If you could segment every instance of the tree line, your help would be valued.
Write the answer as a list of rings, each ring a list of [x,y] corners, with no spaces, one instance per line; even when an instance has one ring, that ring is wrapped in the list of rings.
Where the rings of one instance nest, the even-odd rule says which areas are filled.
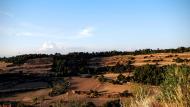
[[[177,53],[190,52],[190,47],[178,47],[180,48],[172,49],[141,49],[133,51],[114,51],[98,52],[91,52],[93,53],[85,52],[75,52],[64,55],[63,55],[59,53],[53,54],[55,55],[51,54],[50,55],[46,54],[28,54],[20,55],[9,57],[1,57],[0,60],[1,61],[11,62],[15,64],[21,64],[25,62],[26,60],[35,58],[50,57],[69,57],[80,58],[78,57],[84,58],[101,57],[107,57],[117,55],[137,55],[146,54],[163,53]]]

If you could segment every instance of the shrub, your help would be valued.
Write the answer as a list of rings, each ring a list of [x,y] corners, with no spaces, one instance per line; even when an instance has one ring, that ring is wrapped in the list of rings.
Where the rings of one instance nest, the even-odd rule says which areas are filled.
[[[148,64],[143,66],[137,67],[134,71],[134,81],[138,82],[139,83],[149,84],[154,85],[159,85],[164,79],[164,75],[165,71],[164,67],[159,67],[156,65],[150,65]]]
[[[121,107],[120,102],[120,100],[112,100],[114,101],[109,101],[104,104],[103,107]]]
[[[150,100],[151,93],[150,87],[145,86],[141,86],[137,85],[139,86],[135,86],[133,90],[133,97],[132,97],[127,101],[125,101],[125,107],[163,107],[161,106],[154,106],[153,103],[155,102],[154,97],[153,98],[152,96]]]
[[[106,80],[110,82],[110,83],[122,85],[122,84],[128,82],[129,80],[130,82],[132,78],[131,77],[127,77],[121,74],[118,75],[116,80],[110,80],[112,79],[108,80],[110,79]]]
[[[120,96],[125,97],[133,96],[133,94],[128,92],[128,90],[123,91],[121,94],[120,92]]]
[[[163,59],[160,59],[156,60],[152,60],[152,62],[158,62],[163,61]]]
[[[54,102],[54,103],[49,106],[50,107],[96,107],[92,102],[88,102],[81,100],[77,100],[79,99],[75,100],[77,99],[73,100],[71,100],[67,102],[65,102],[62,100],[58,100]]]
[[[178,58],[172,60],[177,63],[181,63],[185,61],[184,60],[178,57]]]
[[[83,107],[96,107],[96,105],[92,102],[88,102],[85,104],[81,106]]]
[[[162,94],[161,95],[162,98],[160,98],[166,102],[170,103],[174,103],[178,105],[179,106],[184,107],[188,107],[186,106],[190,105],[190,67],[186,65],[176,66],[177,65],[173,65],[169,67],[168,68],[166,72],[166,77],[164,81],[161,85]]]
[[[90,90],[89,94],[91,98],[93,98],[99,96],[99,95],[98,91],[94,90]]]
[[[182,59],[178,57],[179,58],[173,59],[174,62],[178,63],[187,62],[185,63],[190,62],[190,60],[188,59]]]
[[[144,60],[144,62],[150,62],[152,60]]]
[[[70,84],[69,82],[65,82],[61,83],[58,83],[53,86],[52,90],[49,94],[49,96],[54,96],[66,93]]]
[[[134,58],[136,57],[130,57],[127,59],[132,60],[136,59]]]
[[[148,58],[148,56],[144,56],[144,59]]]
[[[129,81],[129,80],[130,79],[125,76],[121,74],[120,73],[117,77],[117,80],[115,80],[120,82],[118,83],[125,83]]]
[[[165,56],[165,58],[169,58],[174,56],[172,55],[167,55],[169,56]]]
[[[123,84],[119,82],[121,81],[113,80],[110,82],[113,84],[117,84],[121,85]]]
[[[108,80],[102,75],[99,75],[101,76],[97,79],[101,82],[106,82]]]
[[[124,75],[120,74],[117,76],[117,80],[120,81],[126,81],[126,77]]]

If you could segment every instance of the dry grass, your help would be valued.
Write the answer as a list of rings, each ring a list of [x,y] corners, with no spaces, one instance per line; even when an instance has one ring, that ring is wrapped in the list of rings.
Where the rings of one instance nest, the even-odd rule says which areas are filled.
[[[103,77],[105,77],[109,79],[114,79],[115,80],[119,74],[120,73],[107,73],[103,75],[105,76]],[[122,75],[126,76],[126,77],[131,75],[131,73],[122,73]]]
[[[1,70],[0,71],[5,71],[7,67],[7,65],[10,65],[12,63],[8,63],[0,61],[0,68]]]
[[[175,64],[177,63],[173,62],[173,59],[178,57],[184,59],[190,59],[190,53],[188,52],[184,53],[160,53],[154,54],[138,55],[134,56],[130,55],[120,55],[109,57],[100,57],[91,59],[90,65],[91,63],[91,65],[102,66],[113,66],[117,64],[117,63],[122,64],[126,64],[130,59],[131,61],[131,57],[135,58],[134,59],[133,61],[134,61],[133,65],[138,66],[144,65],[147,64],[156,64],[156,62],[151,62],[154,60],[158,60],[162,59],[164,61],[159,61],[158,64],[163,65],[168,65]],[[151,60],[148,62],[144,61],[146,60]],[[190,65],[190,63],[185,63],[188,65]],[[172,55],[171,56],[173,57],[166,57],[168,56]],[[179,65],[182,64],[181,62]]]

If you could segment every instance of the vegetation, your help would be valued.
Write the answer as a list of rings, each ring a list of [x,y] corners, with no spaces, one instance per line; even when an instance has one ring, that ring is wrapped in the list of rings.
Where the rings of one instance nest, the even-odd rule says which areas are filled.
[[[109,101],[104,104],[103,107],[121,107],[120,100],[111,100],[113,101]]]
[[[17,64],[21,64],[25,62],[26,60],[35,58],[50,57],[63,57],[61,58],[66,57],[69,59],[73,57],[76,58],[80,58],[85,59],[95,57],[104,57],[118,55],[137,55],[146,54],[163,53],[177,53],[190,52],[190,47],[180,47],[176,49],[159,49],[155,50],[151,49],[142,49],[131,52],[125,51],[121,52],[123,51],[115,51],[99,52],[94,52],[90,53],[86,52],[88,53],[78,52],[70,53],[66,55],[62,55],[58,53],[57,53],[54,55],[50,54],[52,55],[42,54],[28,54],[15,56],[7,58],[6,57],[0,58],[0,61],[13,62],[11,63]]]
[[[117,80],[119,81],[126,82],[126,77],[124,75],[120,74],[117,76]]]
[[[144,62],[150,62],[152,60],[144,60]]]
[[[32,54],[20,55],[12,57],[6,58],[7,57],[0,58],[0,61],[12,62],[14,64],[21,64],[25,63],[28,59],[38,58],[49,57],[53,57],[53,64],[52,69],[54,76],[70,76],[87,73],[90,74],[101,74],[101,73],[110,71],[111,72],[119,73],[132,71],[134,68],[133,64],[132,66],[133,61],[131,60],[135,59],[132,57],[128,59],[130,59],[127,63],[126,65],[116,64],[116,66],[111,66],[96,68],[92,68],[88,67],[88,60],[94,57],[104,57],[118,55],[136,55],[145,54],[164,53],[172,53],[179,52],[177,53],[186,52],[190,52],[190,47],[180,47],[176,49],[159,49],[155,50],[149,49],[137,50],[133,52],[129,52],[125,51],[124,52],[118,51],[98,52],[87,53],[79,52],[70,53],[66,55],[62,55],[59,53],[53,54],[55,55],[39,54]],[[158,62],[163,60],[153,60],[153,62]],[[180,59],[177,59],[177,63],[178,61]],[[153,57],[153,54],[152,56],[149,57]]]
[[[150,87],[148,86],[141,86],[135,87],[134,91],[133,92],[133,96],[129,101],[125,102],[124,103],[126,107],[167,107],[188,107],[190,103],[190,67],[186,65],[176,66],[178,65],[170,65],[172,66],[167,66],[165,72],[165,77],[161,84],[160,83],[161,90],[161,94],[160,92],[159,96],[151,96],[152,92],[153,93]]]
[[[107,79],[102,75],[101,74],[98,78],[99,81],[102,82],[102,83],[107,81]]]
[[[132,79],[129,77],[127,77],[121,74],[120,73],[117,77],[117,79],[112,83],[117,84],[122,84],[130,81]]]
[[[169,58],[174,57],[174,55],[173,55],[169,55],[165,56],[165,58]],[[175,57],[176,56],[178,55],[175,55]]]
[[[133,97],[132,97],[128,100],[124,102],[123,103],[124,107],[161,107],[163,106],[153,105],[155,100],[154,101],[154,97],[153,96],[150,100],[151,91],[149,87],[143,86],[135,86],[133,90]]]
[[[182,107],[186,107],[190,105],[190,67],[185,65],[179,66],[173,65],[168,68],[166,72],[166,77],[164,81],[161,85],[162,94],[160,99],[166,103],[174,103],[178,106]]]
[[[63,100],[59,100],[55,102],[48,107],[66,107],[64,106],[69,107],[96,107],[96,106],[93,102],[89,102],[78,100],[74,100],[70,101],[66,104]]]
[[[190,62],[190,60],[188,59],[182,59],[178,57],[178,58],[172,60],[177,63],[180,63],[187,62],[185,63]]]
[[[131,81],[132,78],[131,77],[127,77],[122,74],[119,74],[116,79],[116,80],[106,78],[104,75],[100,75],[98,78],[99,81],[103,83],[103,82],[107,82],[115,84],[119,84],[122,85],[124,83]]]
[[[160,59],[156,60],[152,60],[152,62],[158,62],[163,61],[163,59]]]
[[[138,82],[139,83],[149,84],[154,85],[158,85],[162,83],[164,79],[165,71],[165,67],[159,67],[156,65],[150,65],[149,64],[135,68],[134,73],[134,81]]]
[[[90,96],[90,98],[94,98],[98,96],[99,96],[99,92],[95,90],[90,90],[89,94]]]
[[[58,82],[57,80],[57,82],[53,84],[53,86],[52,90],[49,94],[49,96],[55,96],[66,93],[70,85],[71,84],[67,81],[60,82],[62,81]]]
[[[14,101],[0,101],[0,107],[32,107],[34,106],[23,104],[25,103]]]
[[[133,94],[131,92],[130,94],[128,90],[123,91],[121,94],[120,92],[120,96],[125,97],[133,96]]]
[[[50,57],[53,55],[41,54],[27,54],[23,55],[20,55],[7,58],[6,57],[0,58],[0,61],[10,62],[14,64],[21,64],[25,63],[28,59],[41,58],[46,57]]]
[[[80,53],[78,57],[78,55],[71,56],[67,56],[59,55],[54,56],[54,59],[52,72],[56,73],[55,74],[55,76],[70,76],[84,74],[99,74],[107,72],[110,72],[119,73],[127,71],[131,71],[134,67],[135,66],[131,65],[132,63],[133,62],[129,60],[126,65],[123,65],[119,64],[119,63],[114,66],[108,66],[95,68],[91,68],[87,66],[88,64],[88,62],[91,57],[92,56],[85,55],[81,57]]]
[[[50,96],[54,96],[66,93],[70,84],[68,81],[55,80],[54,82],[50,78],[56,77],[60,77],[71,76],[82,74],[93,74],[91,75],[102,74],[97,78],[101,82],[111,81],[102,75],[107,72],[120,73],[120,75],[118,75],[116,80],[111,80],[112,83],[117,84],[122,84],[132,80],[135,82],[144,84],[161,86],[161,94],[158,100],[165,104],[176,104],[179,106],[187,107],[186,106],[190,105],[190,67],[185,65],[178,66],[176,65],[167,66],[151,65],[147,64],[147,65],[140,66],[135,68],[132,64],[133,64],[134,58],[132,57],[128,59],[130,59],[126,64],[122,64],[118,63],[114,66],[106,66],[95,68],[90,68],[88,65],[89,60],[94,57],[100,57],[118,55],[132,55],[147,54],[151,54],[163,52],[173,52],[171,53],[180,52],[189,52],[190,48],[181,47],[176,49],[154,50],[149,49],[139,50],[132,52],[124,52],[112,51],[108,52],[86,53],[80,52],[74,53],[70,53],[66,55],[62,55],[58,53],[54,55],[38,54],[21,55],[13,57],[7,58],[0,58],[1,61],[11,62],[14,64],[21,64],[25,63],[28,59],[48,57],[53,57],[52,74],[46,81],[45,77],[39,80],[39,77],[35,76],[30,79],[29,76],[25,76],[22,74],[9,74],[9,77],[2,73],[0,76],[0,80],[3,82],[18,81],[22,82],[26,80],[30,80],[35,79],[39,81],[43,81],[52,82],[52,90],[49,94]],[[130,104],[136,106],[145,101],[150,94],[150,90],[147,91],[144,87],[133,93],[129,93],[127,90],[120,94],[122,97],[133,96],[132,100]],[[110,101],[105,104],[104,103],[104,107],[121,107],[120,100],[116,100],[114,101]],[[91,102],[86,103],[82,103],[77,105],[79,107],[94,107],[96,106]],[[186,62],[190,62],[190,59],[185,59],[177,58],[172,60],[178,63]],[[89,95],[93,97],[99,96],[100,93],[97,91],[91,90]],[[124,72],[129,72],[133,70],[133,77],[127,77],[121,74]],[[37,105],[39,99],[34,97],[33,101],[34,105]],[[147,60],[143,60],[149,62],[149,61],[156,62],[162,61],[162,59],[156,60]],[[10,78],[10,75],[14,75],[13,77],[20,78],[16,81],[16,78]],[[173,57],[171,54],[165,57]],[[152,56],[146,56],[145,59],[149,57],[154,57]]]
[[[96,107],[96,105],[92,102],[88,102],[84,105],[82,106],[84,107]]]

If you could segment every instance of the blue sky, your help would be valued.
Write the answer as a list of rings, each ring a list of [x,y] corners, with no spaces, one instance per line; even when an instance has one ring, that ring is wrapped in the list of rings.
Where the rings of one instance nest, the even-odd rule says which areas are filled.
[[[0,56],[8,56],[27,53],[56,53],[54,52],[66,53],[74,51],[91,51],[128,50],[133,50],[143,48],[151,48],[155,49],[160,48],[176,48],[180,46],[190,46],[190,0],[0,0]]]

